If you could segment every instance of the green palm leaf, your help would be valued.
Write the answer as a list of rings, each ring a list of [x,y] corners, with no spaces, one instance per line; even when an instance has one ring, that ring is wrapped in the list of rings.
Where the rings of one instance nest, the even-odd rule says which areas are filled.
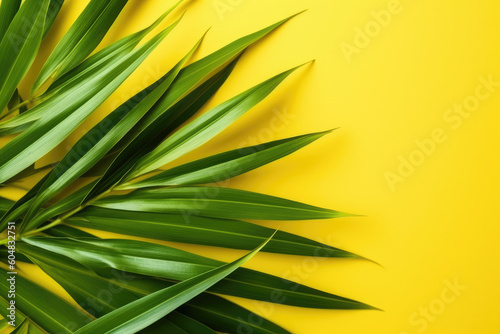
[[[138,190],[125,195],[118,195],[106,197],[93,203],[94,206],[105,208],[130,211],[183,214],[188,216],[192,215],[216,218],[231,219],[283,220],[304,220],[338,218],[353,216],[349,214],[333,210],[321,208],[281,198],[235,189],[212,187],[178,187],[176,188],[167,188]]]
[[[6,107],[17,87],[28,71],[32,64],[36,56],[43,37],[45,20],[49,4],[49,0],[26,0],[13,19],[5,33],[5,35],[0,43],[0,62],[2,65],[0,68],[0,111]],[[2,180],[0,183],[6,181]]]
[[[85,325],[93,319],[90,316],[86,315],[69,303],[33,282],[26,279],[20,275],[16,275],[16,308],[23,314],[29,314],[29,319],[42,329],[48,333],[71,333],[72,331]],[[0,298],[5,302],[10,299],[7,296],[9,289],[7,278],[10,277],[6,271],[0,269]],[[51,305],[49,307],[42,305]]]
[[[345,217],[349,214],[262,194],[203,185],[232,178],[291,154],[323,136],[326,132],[313,133],[221,153],[161,171],[161,167],[200,147],[223,131],[265,98],[297,68],[278,74],[191,120],[225,83],[246,49],[287,22],[292,16],[237,40],[186,66],[201,40],[167,73],[112,112],[81,138],[58,163],[38,168],[37,160],[54,149],[94,112],[135,70],[177,25],[180,18],[145,42],[141,43],[182,1],[176,3],[148,27],[115,42],[92,55],[126,4],[127,0],[91,1],[49,56],[32,88],[32,96],[21,97],[18,87],[34,61],[43,38],[48,33],[65,0],[3,0],[0,9],[0,136],[17,134],[0,149],[0,186],[5,186],[51,169],[16,202],[0,198],[0,231],[5,232],[9,222],[16,222],[17,242],[16,260],[40,267],[66,291],[80,307],[76,307],[21,275],[17,275],[17,333],[51,334],[56,333],[198,333],[202,334],[250,332],[260,334],[288,334],[285,329],[213,293],[273,302],[272,295],[281,294],[279,303],[302,307],[330,309],[374,309],[369,305],[240,266],[258,251],[304,256],[361,258],[355,254],[290,233],[278,231],[239,219],[274,220],[303,220]],[[254,251],[230,264],[174,248],[151,243],[127,240],[128,236]],[[8,272],[0,271],[0,315],[6,320],[8,301]],[[103,239],[79,227],[125,234],[124,239]],[[0,264],[10,264],[9,239],[0,241]]]
[[[199,275],[177,284],[151,294],[126,305],[94,321],[75,332],[75,334],[113,333],[117,334],[121,333],[125,334],[134,333],[141,330],[159,320],[173,311],[177,308],[212,286],[231,273],[254,256],[265,244],[263,244],[252,252],[241,258],[233,262]]]
[[[116,240],[49,238],[36,237],[24,239],[26,243],[44,249],[71,257],[85,266],[103,275],[113,269],[147,276],[164,278],[170,280],[182,281],[206,272],[222,265],[224,263],[170,247],[130,240]],[[240,268],[211,288],[210,291],[235,296],[266,301],[273,295],[273,291],[278,292],[283,296],[283,304],[304,307],[335,309],[371,309],[371,307],[353,300],[326,293],[306,286],[277,277],[248,269]],[[75,255],[74,250],[78,250]]]
[[[182,67],[197,49],[202,40],[200,40],[189,52],[172,70],[167,78],[145,98],[132,108],[119,108],[104,119],[79,140],[55,168],[47,179],[44,179],[43,184],[33,202],[30,209],[25,218],[26,223],[30,220],[47,201],[51,199],[102,159],[141,119],[165,93],[172,83]],[[101,138],[96,142],[94,138]],[[82,152],[81,147],[86,147]]]
[[[89,77],[80,85],[69,91],[67,98],[78,95],[77,101],[82,99],[81,89],[89,89],[91,97],[80,105],[66,102],[66,107],[56,113],[49,115],[45,115],[23,133],[15,138],[0,150],[0,182],[3,182],[14,176],[47,153],[63,140],[97,108],[144,60],[177,24],[176,23],[161,32],[135,51],[123,56],[120,61],[116,61],[105,71]],[[50,100],[44,102],[51,104]],[[66,101],[62,100],[61,105]]]
[[[0,3],[0,42],[1,42],[8,28],[15,16],[19,9],[21,5],[22,0],[5,0]]]
[[[119,190],[135,189],[149,187],[176,186],[202,184],[222,181],[242,174],[286,156],[309,144],[331,131],[323,132],[300,136],[249,147],[242,148],[212,156],[182,165],[163,172],[136,183],[126,183],[116,188]]]
[[[253,249],[263,242],[273,230],[262,226],[242,221],[209,218],[205,217],[169,214],[134,212],[93,207],[90,207],[64,221],[70,224],[93,229],[161,240],[212,246],[249,250]],[[277,231],[274,237],[262,251],[275,253],[319,257],[346,257],[359,258],[356,255],[306,238],[282,231]]]
[[[104,37],[123,8],[127,4],[128,0],[112,0],[108,1],[92,0],[56,47],[41,70],[38,77],[33,85],[32,92],[36,92],[43,84],[49,78],[57,79],[73,68],[86,58],[98,45]]]

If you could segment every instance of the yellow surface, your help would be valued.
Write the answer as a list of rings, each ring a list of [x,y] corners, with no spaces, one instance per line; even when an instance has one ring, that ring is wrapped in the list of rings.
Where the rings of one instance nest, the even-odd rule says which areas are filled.
[[[281,196],[344,211],[362,214],[367,217],[334,220],[268,224],[359,253],[381,263],[383,268],[369,262],[330,260],[260,254],[248,266],[293,279],[317,288],[361,300],[386,310],[352,312],[313,310],[279,306],[234,299],[279,323],[294,333],[451,334],[500,333],[500,292],[498,202],[500,185],[499,132],[500,87],[487,87],[482,83],[490,77],[500,83],[499,6],[495,1],[368,0],[360,1],[296,0],[197,0],[186,6],[187,15],[177,28],[139,70],[87,123],[87,128],[128,98],[167,71],[194,43],[208,26],[212,28],[196,57],[206,55],[236,38],[259,29],[300,10],[309,9],[247,52],[227,84],[209,104],[213,106],[276,73],[312,59],[316,62],[295,74],[270,97],[223,134],[183,161],[240,146],[338,127],[334,133],[292,156],[231,181],[228,186]],[[108,43],[148,25],[174,1],[131,0],[104,42]],[[35,73],[56,43],[88,1],[73,0],[67,2],[35,66]],[[242,252],[180,245],[185,249],[224,259],[233,259]],[[58,156],[85,131],[83,127],[48,160]],[[455,104],[465,104],[474,111],[463,116],[453,110]],[[392,10],[378,15],[384,26],[374,24],[374,12]],[[418,167],[400,166],[401,159],[412,160]],[[369,37],[359,35],[359,29],[371,28]],[[426,144],[427,154],[423,154],[416,141]],[[37,270],[31,276],[42,276]],[[31,75],[25,86],[34,80]]]

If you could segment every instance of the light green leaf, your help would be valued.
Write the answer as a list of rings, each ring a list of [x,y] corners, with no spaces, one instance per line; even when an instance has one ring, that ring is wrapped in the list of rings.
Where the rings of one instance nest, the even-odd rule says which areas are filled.
[[[301,220],[324,219],[344,217],[348,217],[352,215],[338,211],[316,207],[298,202],[280,198],[242,190],[216,187],[180,187],[176,188],[137,190],[128,194],[105,197],[93,203],[94,206],[118,210],[192,215],[228,219],[286,220]]]
[[[0,135],[11,134],[21,132],[27,128],[46,114],[53,114],[55,110],[64,110],[80,106],[97,94],[104,87],[97,82],[92,85],[88,83],[88,81],[107,72],[117,64],[123,61],[128,54],[156,27],[170,14],[175,7],[175,5],[166,12],[150,26],[136,33],[130,35],[110,45],[93,55],[71,71],[54,82],[45,93],[36,99],[37,105],[23,114],[0,123]]]
[[[50,0],[26,0],[17,13],[8,28],[0,44],[0,84],[0,112],[6,107],[18,85],[24,77],[31,66],[37,54],[43,35],[45,18]]]
[[[47,153],[60,143],[94,111],[128,77],[157,46],[176,25],[178,21],[171,26],[161,32],[136,50],[122,57],[120,61],[113,62],[106,70],[89,77],[80,85],[75,86],[66,96],[67,100],[58,101],[66,105],[55,113],[45,115],[23,133],[12,140],[0,150],[0,183],[17,174]],[[83,104],[78,104],[70,98],[80,99],[90,91],[89,100],[83,101]]]
[[[45,23],[44,32],[44,37],[48,34],[56,18],[59,13],[61,8],[63,5],[65,0],[51,0],[49,6]]]
[[[26,279],[20,275],[16,275],[16,308],[41,328],[49,333],[72,333],[72,331],[85,325],[92,319],[61,298],[38,285]],[[4,300],[8,300],[7,295],[9,290],[7,278],[11,277],[4,270],[0,270],[0,295]]]
[[[21,5],[22,0],[2,0],[0,4],[0,42],[1,42],[6,32],[12,21],[19,9]]]
[[[172,186],[191,185],[218,182],[237,176],[274,161],[286,156],[309,144],[331,131],[324,132],[316,133],[280,140],[254,146],[242,148],[209,157],[182,165],[163,172],[136,183],[125,184],[118,187],[119,190],[144,188],[149,187]]]
[[[85,200],[88,200],[111,188],[123,178],[143,155],[152,150],[171,132],[194,114],[210,99],[226,80],[232,71],[238,60],[238,58],[201,85],[166,112],[161,115],[149,126],[132,139],[117,156],[101,178],[95,187]]]
[[[293,15],[255,33],[248,35],[233,42],[183,69],[169,91],[131,135],[132,142],[125,142],[125,149],[114,161],[96,187],[89,195],[88,199],[97,195],[117,184],[142,156],[149,152],[177,127],[194,115],[217,90],[231,72],[238,59],[237,58],[247,47],[258,41],[282,25],[296,15]],[[215,75],[210,75],[215,71],[232,60],[233,62]]]
[[[42,86],[44,82],[50,78],[56,79],[62,76],[81,62],[98,46],[125,5],[127,4],[128,0],[112,0],[106,1],[96,0],[92,0],[58,44],[50,56],[41,70],[33,86],[32,91],[34,93]]]
[[[266,97],[286,78],[298,68],[295,68],[284,72],[256,86],[216,107],[185,126],[168,138],[152,151],[144,156],[132,170],[127,179],[128,180],[152,171],[168,163],[173,161],[205,143],[221,132],[230,125],[237,119],[260,102]]]
[[[221,266],[223,262],[197,255],[171,247],[131,240],[102,239],[60,238],[31,237],[22,239],[27,243],[52,252],[70,257],[105,277],[113,269],[143,275],[163,278],[169,280],[183,281]],[[317,290],[288,280],[245,268],[240,268],[208,290],[213,292],[257,300],[270,301],[271,296],[278,292],[283,296],[279,302],[289,305],[304,307],[335,309],[371,309],[371,307],[359,302]]]
[[[221,333],[242,333],[265,334],[291,334],[290,332],[268,320],[258,315],[253,313],[242,307],[227,300],[211,294],[203,294],[191,300],[193,301],[185,304],[177,310]]]
[[[45,250],[22,242],[20,247],[28,254],[35,259],[38,265],[48,274],[66,289],[79,305],[86,309],[90,314],[101,315],[111,311],[139,298],[173,285],[174,283],[143,278],[127,273],[115,271],[110,278],[99,276],[75,261],[62,255]],[[289,333],[280,327],[241,307],[220,297],[205,293],[184,304],[182,308],[187,314],[191,314],[202,322],[218,329],[223,332],[237,332],[238,327],[251,328],[257,334],[267,334],[271,333],[282,334]],[[156,333],[161,334],[176,330],[180,332],[185,330],[189,333],[214,333],[207,328],[202,328],[191,316],[188,318],[175,310],[160,321],[145,329],[143,333]],[[254,323],[248,323],[243,319],[254,319],[259,321]]]
[[[266,244],[263,244],[252,252],[241,258],[233,262],[194,277],[185,281],[151,294],[124,306],[92,322],[75,332],[75,334],[94,334],[97,332],[101,333],[126,334],[134,333],[145,328],[159,320],[173,311],[177,308],[206,290],[233,272],[239,267],[253,257]]]
[[[29,334],[30,332],[30,325],[28,320],[26,318],[20,325],[16,327],[14,331],[11,332],[11,334]]]
[[[100,161],[140,120],[163,95],[167,90],[181,69],[184,65],[198,48],[202,41],[203,37],[196,44],[177,64],[170,72],[169,76],[140,102],[132,108],[126,105],[118,108],[88,132],[78,141],[44,181],[25,218],[27,224],[44,204],[64,189]]]
[[[273,230],[262,226],[241,221],[209,218],[191,215],[183,215],[136,212],[91,207],[65,220],[66,223],[88,228],[160,240],[248,250],[253,249],[265,240]],[[274,237],[262,251],[276,253],[319,257],[344,257],[359,258],[359,256],[306,238],[282,231],[277,231]]]

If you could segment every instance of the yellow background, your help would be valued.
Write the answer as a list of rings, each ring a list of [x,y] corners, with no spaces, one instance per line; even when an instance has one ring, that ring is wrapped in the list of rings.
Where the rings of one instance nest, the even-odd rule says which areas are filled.
[[[500,82],[499,5],[490,0],[401,0],[399,13],[392,15],[390,24],[371,34],[370,42],[348,61],[342,51],[343,42],[355,46],[356,29],[363,29],[373,21],[372,11],[379,11],[395,5],[387,0],[340,1],[322,0],[194,0],[175,13],[187,10],[185,18],[165,41],[133,76],[91,118],[88,123],[46,160],[55,159],[89,127],[133,94],[158,78],[182,57],[208,27],[213,26],[196,57],[204,56],[237,38],[304,9],[310,10],[291,21],[247,52],[226,85],[209,104],[213,106],[279,72],[312,59],[317,61],[294,74],[270,97],[216,139],[182,161],[204,156],[240,146],[338,127],[337,131],[292,156],[232,180],[228,186],[290,198],[334,209],[366,215],[362,217],[322,221],[263,223],[347,249],[377,261],[381,266],[368,262],[347,260],[309,260],[300,257],[260,254],[248,266],[281,276],[294,271],[289,277],[311,286],[376,305],[385,311],[327,311],[268,305],[233,298],[295,333],[452,334],[473,333],[492,334],[500,332],[500,254],[498,204],[500,184],[499,129],[500,88],[487,99],[456,130],[443,118],[449,109],[475,94],[480,77],[492,76]],[[146,26],[170,6],[174,1],[131,0],[101,46],[105,45]],[[386,179],[386,172],[397,173],[400,156],[408,158],[418,147],[415,141],[430,138],[435,128],[443,129],[447,139],[392,191]],[[88,1],[67,1],[24,87],[25,92],[51,50],[84,7]],[[227,260],[235,258],[243,252],[179,245],[185,249]],[[447,284],[457,281],[464,287],[452,302],[444,304],[442,294],[449,300]],[[423,323],[419,312],[430,307],[441,313]],[[43,275],[30,267],[22,267],[36,277]],[[56,287],[45,278],[44,286]]]

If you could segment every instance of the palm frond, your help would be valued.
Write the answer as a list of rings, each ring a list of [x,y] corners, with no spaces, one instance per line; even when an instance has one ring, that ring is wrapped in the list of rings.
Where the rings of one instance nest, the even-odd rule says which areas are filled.
[[[46,35],[64,4],[64,0],[1,1],[0,15],[0,136],[17,135],[0,148],[0,183],[2,187],[34,175],[47,172],[16,202],[0,197],[0,230],[4,232],[12,221],[16,223],[18,241],[0,239],[0,314],[3,318],[0,327],[6,325],[8,305],[8,269],[15,248],[17,261],[38,266],[65,290],[78,305],[72,304],[19,273],[16,278],[17,294],[16,333],[93,333],[239,333],[242,327],[256,334],[288,334],[286,329],[216,294],[239,297],[300,307],[327,309],[376,309],[367,304],[241,266],[259,251],[281,254],[333,258],[365,259],[354,253],[287,232],[277,231],[245,220],[306,220],[340,218],[352,215],[295,201],[242,190],[219,187],[215,183],[235,177],[285,157],[323,137],[330,131],[312,133],[221,153],[166,169],[163,168],[208,142],[265,99],[300,66],[278,74],[199,115],[200,111],[225,83],[246,50],[295,16],[291,16],[239,39],[188,65],[204,36],[162,77],[117,108],[91,129],[55,164],[37,168],[36,162],[74,132],[143,62],[178,24],[182,16],[141,44],[143,40],[176,11],[182,0],[175,4],[148,27],[115,42],[94,53],[126,4],[127,0],[91,1],[52,52],[31,88],[31,96],[19,95],[19,85],[28,72]],[[227,263],[157,243],[122,239],[101,239],[99,230],[152,239],[252,251],[238,260]],[[277,293],[284,297],[277,301],[271,297]],[[31,22],[30,30],[23,27],[23,22]]]

